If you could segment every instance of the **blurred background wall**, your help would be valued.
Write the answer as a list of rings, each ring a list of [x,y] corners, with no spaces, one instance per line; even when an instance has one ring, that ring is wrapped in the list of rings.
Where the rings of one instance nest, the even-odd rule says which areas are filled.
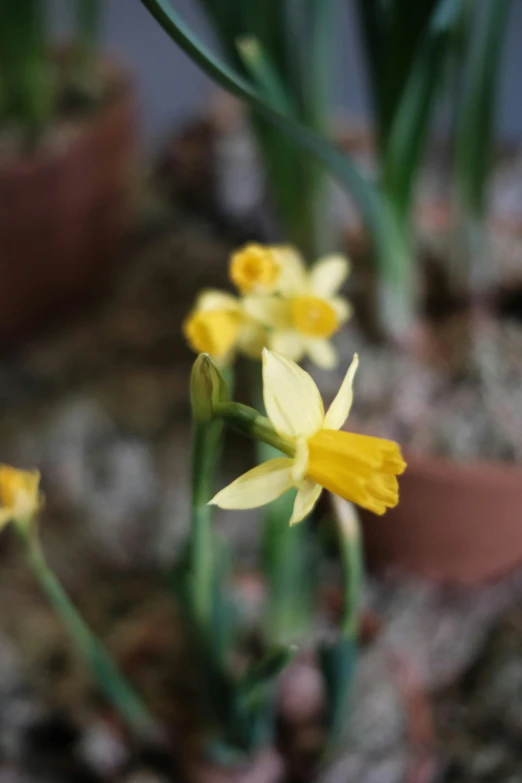
[[[138,0],[107,0],[106,41],[112,50],[122,55],[132,66],[139,81],[143,109],[145,138],[148,145],[154,147],[174,126],[178,126],[203,107],[213,91],[212,84],[171,42]],[[504,141],[522,140],[522,102],[521,98],[522,60],[521,36],[522,32],[522,0],[514,0],[504,60],[504,76],[499,105],[499,130]],[[343,18],[339,30],[344,40],[342,71],[344,75],[350,74],[350,78],[343,78],[345,85],[342,93],[338,88],[335,93],[340,107],[355,115],[365,114],[366,102],[365,87],[362,78],[353,12],[349,2],[343,5]],[[212,40],[198,10],[198,0],[173,0],[176,6],[200,34]]]

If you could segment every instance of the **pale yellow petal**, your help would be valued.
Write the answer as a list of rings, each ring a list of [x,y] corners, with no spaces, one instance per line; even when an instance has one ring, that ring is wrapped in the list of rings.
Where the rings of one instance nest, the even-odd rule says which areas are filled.
[[[310,513],[317,502],[322,491],[322,487],[311,480],[305,480],[300,483],[294,504],[293,513],[289,525],[293,525],[303,520]]]
[[[264,505],[281,496],[294,485],[292,477],[292,460],[287,458],[276,458],[251,469],[215,495],[209,503],[227,509],[248,509]]]
[[[287,296],[305,293],[308,289],[308,275],[305,264],[300,254],[293,247],[281,246],[273,249],[281,269],[277,287],[280,292]]]
[[[326,298],[335,295],[348,276],[350,269],[349,261],[342,254],[336,254],[327,256],[319,260],[313,267],[310,273],[310,287],[312,292],[319,297]]]
[[[208,289],[202,291],[198,297],[196,302],[195,309],[201,311],[211,311],[215,310],[232,311],[236,311],[240,309],[240,303],[238,299],[229,293],[215,289]]]
[[[270,338],[266,328],[253,322],[246,321],[241,328],[237,341],[237,350],[252,359],[260,360],[263,348],[267,347],[270,342]]]
[[[296,449],[294,457],[292,472],[292,476],[296,484],[299,484],[304,478],[308,469],[309,457],[308,441],[306,437],[301,437],[296,440]]]
[[[265,326],[276,329],[286,329],[290,323],[290,307],[288,302],[278,297],[270,296],[260,296],[251,295],[243,298],[243,309],[246,315]]]
[[[280,330],[272,333],[270,340],[270,350],[271,350],[295,362],[299,362],[303,358],[305,350],[304,342],[302,336],[295,330]]]
[[[307,338],[305,344],[305,350],[312,362],[322,369],[329,370],[335,368],[338,363],[338,355],[334,346],[326,339],[321,339]]]
[[[327,411],[324,422],[324,429],[330,429],[337,430],[341,428],[348,417],[353,400],[353,384],[354,378],[358,365],[358,355],[354,354],[352,362],[346,374],[342,384],[335,398]]]
[[[353,313],[353,308],[350,302],[346,299],[342,297],[334,297],[327,300],[327,302],[335,312],[340,324],[344,323],[352,317]]]
[[[292,361],[281,355],[264,349],[263,354],[263,391],[265,408],[268,416],[278,433],[289,437],[310,436],[322,428],[324,417],[324,410],[321,396],[312,377]]]

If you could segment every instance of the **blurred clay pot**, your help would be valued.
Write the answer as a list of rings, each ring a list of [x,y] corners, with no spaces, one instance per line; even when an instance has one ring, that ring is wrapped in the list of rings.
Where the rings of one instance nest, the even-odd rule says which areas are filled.
[[[442,583],[470,586],[502,575],[522,562],[522,467],[485,462],[463,464],[444,459],[406,455],[408,467],[400,479],[400,503],[381,517],[361,510],[364,527],[364,540],[369,562],[377,567],[396,567]]]
[[[0,342],[5,343],[26,334],[49,317],[67,309],[71,310],[80,300],[99,289],[112,262],[121,250],[131,217],[133,170],[137,137],[137,126],[134,87],[126,74],[111,65],[111,90],[106,102],[95,109],[91,114],[66,124],[58,122],[56,131],[61,140],[29,156],[0,159]]]

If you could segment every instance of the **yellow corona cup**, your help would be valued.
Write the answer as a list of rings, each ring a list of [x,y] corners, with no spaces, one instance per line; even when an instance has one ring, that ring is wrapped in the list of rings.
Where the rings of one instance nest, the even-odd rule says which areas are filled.
[[[281,274],[281,266],[279,248],[251,243],[232,254],[230,262],[230,279],[242,294],[265,294],[275,291]]]

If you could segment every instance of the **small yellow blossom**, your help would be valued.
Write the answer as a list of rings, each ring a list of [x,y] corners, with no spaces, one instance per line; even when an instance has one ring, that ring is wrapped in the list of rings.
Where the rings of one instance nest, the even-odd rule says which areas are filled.
[[[229,509],[245,509],[263,505],[275,499],[294,486],[298,489],[290,524],[297,523],[310,513],[324,488],[377,514],[381,514],[398,503],[398,483],[396,478],[406,467],[398,445],[389,440],[341,431],[350,411],[353,397],[353,382],[359,359],[355,356],[336,397],[325,414],[320,394],[312,378],[293,362],[278,354],[263,350],[263,390],[266,412],[276,432],[281,438],[288,456],[271,460],[249,471],[217,494],[210,503]]]
[[[183,327],[186,338],[195,352],[208,354],[218,360],[226,356],[236,344],[241,325],[241,319],[238,313],[231,311],[199,311],[195,310],[186,320]]]
[[[242,300],[227,293],[215,290],[208,290],[201,293],[192,312],[186,318],[182,326],[183,332],[191,348],[198,353],[207,353],[218,362],[225,363],[231,359],[237,350],[253,358],[260,358],[262,349],[267,342],[266,331],[262,325],[254,321],[246,312]]]
[[[39,490],[40,474],[37,470],[30,471],[18,470],[7,465],[0,465],[0,526],[3,526],[9,522],[14,521],[22,523],[32,520],[40,509],[41,501]]]
[[[341,327],[351,315],[351,308],[347,300],[336,294],[349,273],[349,263],[342,255],[332,255],[319,260],[311,269],[307,270],[299,254],[290,249],[280,249],[281,273],[278,288],[281,296],[268,296],[246,297],[245,309],[254,318],[271,330],[268,345],[274,351],[296,362],[307,356],[318,366],[329,369],[337,364],[338,356],[329,340]]]
[[[281,263],[279,250],[278,246],[264,246],[255,243],[251,243],[232,254],[230,264],[230,278],[242,294],[266,294],[275,291],[280,277],[281,269]]]

